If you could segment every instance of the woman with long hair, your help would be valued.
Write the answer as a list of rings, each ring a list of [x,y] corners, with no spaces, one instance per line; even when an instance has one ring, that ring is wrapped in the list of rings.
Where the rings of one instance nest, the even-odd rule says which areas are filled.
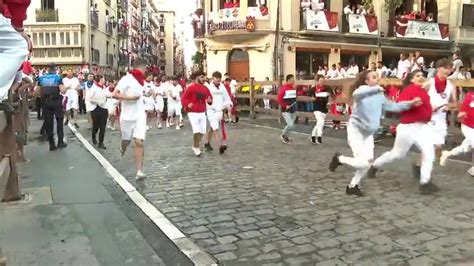
[[[399,101],[412,101],[415,99],[421,99],[421,103],[411,109],[400,113],[400,123],[397,127],[397,132],[394,145],[391,151],[385,153],[374,161],[371,167],[367,173],[368,177],[375,177],[376,171],[386,164],[395,160],[404,158],[414,144],[421,152],[420,183],[420,192],[423,194],[429,194],[438,191],[438,187],[431,182],[431,174],[435,158],[434,139],[431,138],[433,129],[430,123],[433,111],[425,79],[421,70],[416,70],[408,74],[403,84],[404,88],[399,97]]]
[[[88,92],[87,95],[90,105],[91,114],[92,122],[92,141],[94,145],[98,145],[98,148],[102,149],[106,149],[104,142],[105,131],[107,123],[108,117],[108,113],[107,106],[106,102],[108,97],[111,97],[111,93],[105,88],[105,81],[104,77],[100,75],[96,75],[94,80],[94,84]],[[97,142],[96,136],[99,132],[99,142]]]
[[[374,133],[378,130],[383,111],[399,112],[407,110],[420,103],[420,98],[413,98],[409,100],[398,103],[390,101],[385,97],[383,88],[378,85],[379,80],[378,75],[375,71],[365,71],[358,75],[356,81],[350,88],[350,94],[352,99],[353,111],[348,122],[347,135],[348,143],[353,153],[353,157],[346,157],[336,152],[329,166],[330,171],[334,172],[339,165],[344,164],[348,165],[356,169],[355,175],[346,190],[347,194],[351,195],[364,196],[359,187],[361,180],[369,168],[374,156]]]

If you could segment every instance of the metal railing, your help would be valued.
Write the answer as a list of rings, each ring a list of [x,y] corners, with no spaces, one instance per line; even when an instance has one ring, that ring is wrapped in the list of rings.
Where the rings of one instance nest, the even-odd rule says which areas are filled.
[[[106,62],[107,66],[113,66],[114,64],[114,55],[112,54],[107,54],[106,58]]]
[[[59,22],[58,9],[36,9],[36,22]]]
[[[105,25],[106,32],[108,35],[112,35],[113,33],[113,23],[111,22],[106,22]]]
[[[92,48],[91,51],[92,49],[92,63],[99,64],[100,62],[100,50]]]
[[[92,27],[97,28],[98,28],[99,24],[99,19],[98,12],[96,11],[90,11],[91,25]]]

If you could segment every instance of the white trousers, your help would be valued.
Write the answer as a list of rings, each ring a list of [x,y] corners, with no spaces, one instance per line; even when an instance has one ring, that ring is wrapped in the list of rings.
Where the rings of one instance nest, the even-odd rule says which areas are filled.
[[[312,136],[315,137],[322,137],[323,135],[323,130],[325,123],[325,121],[327,114],[319,111],[315,111],[314,114],[316,121],[316,123],[312,131]]]
[[[223,111],[207,110],[207,117],[209,122],[210,128],[214,131],[218,130],[220,127],[221,120],[223,119]]]
[[[473,149],[474,145],[474,128],[471,128],[463,124],[461,127],[462,132],[464,136],[464,139],[462,143],[458,146],[449,151],[448,152],[449,156],[455,156],[470,152]]]
[[[283,130],[282,135],[284,135],[288,136],[289,132],[293,130],[294,126],[294,122],[296,118],[296,114],[294,113],[287,112],[283,112],[282,115],[286,123],[286,125],[284,129]]]
[[[360,133],[359,129],[355,126],[349,122],[347,130],[347,135],[348,143],[353,153],[353,157],[340,156],[339,159],[340,163],[351,166],[356,169],[355,175],[352,179],[351,183],[351,187],[358,185],[370,167],[370,163],[373,159],[374,155],[374,142],[373,135],[367,136]]]
[[[206,113],[202,112],[198,113],[194,112],[189,112],[188,114],[188,118],[191,125],[193,134],[197,134],[198,133],[203,134],[203,135],[207,133],[206,130],[207,124],[207,120]]]
[[[28,55],[28,45],[26,41],[11,25],[10,19],[5,18],[4,16],[0,14],[0,61],[1,65],[0,70],[0,102],[8,97],[8,92],[15,78],[17,72]]]
[[[270,103],[270,99],[263,99],[264,104],[264,108],[267,109],[271,109]]]
[[[433,167],[433,163],[435,159],[435,153],[434,142],[432,136],[432,125],[421,123],[414,123],[412,124],[399,124],[397,127],[397,132],[394,146],[391,151],[385,153],[374,161],[373,165],[375,168],[379,168],[386,164],[395,160],[405,157],[409,150],[414,145],[420,150],[422,158],[421,159],[421,173],[420,183],[425,184],[429,182],[431,178],[431,174]]]

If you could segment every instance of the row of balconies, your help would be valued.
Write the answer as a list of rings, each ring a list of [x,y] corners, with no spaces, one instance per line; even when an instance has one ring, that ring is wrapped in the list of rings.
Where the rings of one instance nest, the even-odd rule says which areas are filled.
[[[100,64],[100,50],[98,49],[91,48],[92,58],[92,63],[95,64]],[[106,65],[111,66],[115,65],[114,64],[114,55],[109,53],[107,54],[106,55]]]
[[[354,14],[346,15],[325,10],[302,10],[300,13],[300,23],[299,31],[307,33],[327,32],[366,36],[375,38],[382,37],[390,37],[420,39],[442,41],[449,41],[450,30],[449,25],[440,23],[417,20],[408,20],[403,17],[397,17],[388,22],[382,21],[381,25],[379,19],[374,15],[358,15]],[[202,38],[207,34],[211,35],[217,32],[232,32],[240,33],[243,31],[249,31],[247,18],[251,16],[255,18],[253,25],[257,31],[262,30],[272,30],[274,27],[267,13],[256,14],[259,10],[254,10],[249,7],[247,14],[240,14],[240,8],[226,9],[222,9],[217,12],[210,12],[205,20],[209,23],[204,26],[204,18],[201,16],[193,15],[194,38]],[[451,37],[462,38],[470,42],[468,39],[474,37],[474,28],[460,27],[458,28],[452,28],[453,32]]]

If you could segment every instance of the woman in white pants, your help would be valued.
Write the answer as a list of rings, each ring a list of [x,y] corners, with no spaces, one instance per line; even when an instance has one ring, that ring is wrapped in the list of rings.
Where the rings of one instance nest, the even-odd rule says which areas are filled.
[[[464,99],[462,106],[461,104],[460,112],[457,117],[463,122],[461,128],[464,138],[462,144],[449,151],[443,151],[441,155],[440,161],[440,165],[445,166],[446,162],[449,157],[455,156],[470,152],[474,146],[474,92],[469,92]]]
[[[353,157],[349,157],[343,156],[338,153],[335,154],[329,166],[329,170],[334,172],[339,165],[344,164],[349,165],[357,170],[349,185],[346,189],[347,194],[351,195],[364,196],[359,187],[361,180],[370,166],[370,162],[373,160],[374,150],[374,141],[373,136],[380,126],[380,122],[383,111],[399,112],[410,109],[414,105],[419,104],[420,100],[416,98],[405,101],[406,102],[395,103],[387,99],[384,94],[384,89],[378,85],[378,74],[374,71],[366,71],[359,74],[356,81],[352,87],[353,111],[348,123],[347,136],[349,145],[353,153]]]
[[[421,105],[404,112],[400,113],[400,123],[397,127],[397,132],[395,141],[392,150],[385,153],[374,161],[367,174],[368,178],[374,178],[377,170],[386,164],[406,156],[412,146],[415,145],[421,152],[420,183],[420,192],[423,194],[430,194],[438,190],[437,186],[431,182],[431,174],[435,157],[434,139],[432,137],[433,128],[430,123],[433,111],[427,89],[423,87],[425,80],[423,74],[420,70],[409,73],[404,83],[411,83],[408,87],[404,88],[399,97],[399,100],[410,100],[416,98],[420,98],[422,102]]]
[[[318,83],[315,88],[314,95],[315,99],[313,103],[314,108],[313,112],[316,120],[316,123],[312,131],[311,138],[311,144],[322,144],[322,139],[325,122],[328,111],[328,106],[330,93],[325,89],[322,83],[324,76],[318,75],[316,79]]]

